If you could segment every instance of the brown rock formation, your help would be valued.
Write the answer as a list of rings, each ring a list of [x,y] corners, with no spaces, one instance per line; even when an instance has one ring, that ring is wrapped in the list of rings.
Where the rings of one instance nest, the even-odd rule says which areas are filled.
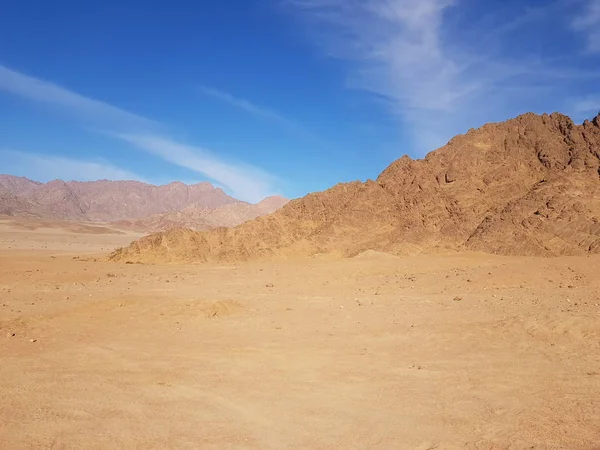
[[[292,201],[276,212],[231,229],[220,229],[204,232],[177,230],[151,235],[113,253],[112,260],[159,261],[234,261],[267,256],[307,255],[326,252],[352,256],[367,250],[377,250],[397,254],[455,249],[469,249],[505,254],[534,255],[570,255],[600,252],[600,117],[576,126],[571,119],[561,114],[539,115],[528,113],[506,122],[489,124],[454,138],[445,146],[429,154],[423,160],[412,160],[405,156],[393,163],[374,181],[348,183]]]

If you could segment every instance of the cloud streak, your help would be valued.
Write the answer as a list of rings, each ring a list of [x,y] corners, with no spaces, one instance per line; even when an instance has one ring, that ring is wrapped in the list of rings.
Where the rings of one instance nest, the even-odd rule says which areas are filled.
[[[276,122],[289,126],[295,127],[299,125],[294,121],[277,112],[257,105],[245,99],[234,96],[226,92],[216,89],[204,86],[201,86],[199,89],[202,94],[217,99],[237,108],[245,111],[251,114]]]
[[[141,176],[114,166],[103,160],[85,160],[56,156],[42,155],[7,149],[0,149],[0,156],[3,160],[2,170],[9,173],[20,176],[26,176],[36,180],[45,182],[55,179],[86,181],[92,181],[101,179],[116,180],[130,180],[145,181]]]
[[[541,9],[527,9],[514,3],[511,8],[517,8],[501,22],[491,20],[502,16],[499,11],[493,11],[488,18],[469,16],[469,22],[464,21],[465,9],[479,3],[451,0],[282,0],[311,26],[309,34],[327,55],[347,62],[348,86],[369,92],[386,105],[412,132],[415,142],[416,153],[422,154],[443,144],[453,135],[491,120],[499,120],[529,110],[562,109],[570,102],[560,100],[561,95],[548,96],[548,92],[564,89],[568,82],[586,75],[579,71],[568,72],[564,70],[563,57],[552,60],[532,55],[526,48],[535,48],[536,34],[523,35],[523,52],[515,52],[509,41],[517,33],[536,22],[547,20],[550,13],[561,9],[563,5],[559,0]],[[577,22],[579,27],[595,31],[596,15]],[[568,19],[564,19],[564,28],[569,29]],[[600,0],[593,0],[593,5],[600,5]]]
[[[184,145],[173,140],[162,132],[165,126],[152,120],[101,101],[87,97],[50,82],[32,77],[0,65],[0,90],[31,100],[49,105],[94,129],[106,130],[106,134],[120,139],[157,156],[170,163],[183,167],[200,174],[223,186],[239,199],[250,201],[257,201],[276,192],[271,183],[275,182],[276,178],[253,166],[238,162],[233,162],[210,151],[197,147]],[[64,159],[65,168],[59,171],[61,158],[48,159],[49,167],[59,173],[72,174],[59,177],[77,177],[77,170],[68,169],[80,167],[82,175],[96,173],[101,177],[125,176],[129,173],[105,164],[93,163],[79,163]],[[40,157],[31,156],[32,167],[37,167],[42,161]],[[20,161],[25,158],[21,154]],[[266,115],[266,110],[261,111]]]
[[[211,178],[230,189],[234,197],[254,202],[258,202],[267,196],[276,194],[272,188],[272,184],[277,181],[276,178],[257,168],[242,163],[234,164],[223,163],[206,149],[182,144],[169,139],[154,135],[128,134],[117,134],[116,137],[154,155],[158,156],[168,162],[184,167]]]
[[[199,91],[204,95],[213,98],[257,117],[279,125],[288,130],[302,135],[307,138],[316,141],[320,141],[320,138],[315,135],[301,123],[279,112],[258,105],[246,99],[234,96],[228,92],[205,86],[200,86]]]
[[[31,100],[51,105],[59,108],[66,113],[74,116],[80,120],[88,121],[108,127],[116,127],[155,128],[159,126],[157,122],[119,108],[101,101],[89,98],[47,81],[35,78],[0,65],[0,90]]]
[[[598,114],[600,111],[600,95],[594,96],[588,96],[574,101],[569,109],[573,111],[573,113],[582,116],[590,116]]]
[[[351,83],[395,102],[402,102],[407,108],[424,108],[434,110],[447,110],[461,96],[466,94],[472,87],[458,83],[456,78],[461,68],[442,51],[439,34],[443,11],[454,3],[450,0],[365,1],[323,0],[290,0],[291,4],[323,25],[330,26],[332,33],[324,37],[325,49],[332,56],[351,60],[360,64],[352,79]]]
[[[600,53],[600,0],[586,0],[585,6],[582,12],[576,16],[572,22],[573,29],[584,34],[586,41],[586,48],[589,53]]]

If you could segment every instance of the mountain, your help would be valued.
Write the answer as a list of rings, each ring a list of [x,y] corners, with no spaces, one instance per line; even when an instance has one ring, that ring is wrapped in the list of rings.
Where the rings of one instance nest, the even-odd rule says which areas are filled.
[[[157,214],[162,214],[181,210],[192,205],[198,205],[211,209],[239,202],[207,182],[191,185],[175,182],[162,186],[156,186],[135,181],[111,181],[105,180],[85,182],[54,180],[47,183],[34,182],[26,178],[0,174],[0,188],[6,195],[12,195],[10,201],[12,205],[17,200],[29,206],[8,207],[9,197],[0,197],[0,210],[11,211],[4,214],[14,215],[26,210],[28,214],[46,218],[97,221],[106,222],[144,218]]]
[[[25,199],[17,196],[7,190],[0,187],[0,215],[7,215],[34,216],[34,211],[40,207]]]
[[[112,260],[141,261],[236,261],[264,257],[331,253],[352,257],[370,249],[398,254],[454,250],[474,250],[501,254],[549,256],[600,253],[600,116],[577,126],[569,117],[557,113],[540,115],[529,113],[501,123],[492,123],[453,138],[447,145],[416,161],[404,156],[385,169],[375,181],[339,184],[328,190],[292,201],[274,213],[245,223],[235,228],[198,232],[180,229],[149,235],[110,255]]]
[[[16,195],[21,195],[26,197],[30,195],[36,188],[42,185],[42,183],[34,181],[24,177],[20,177],[8,175],[4,175],[0,174],[0,188],[1,188],[10,193]]]
[[[206,230],[218,227],[232,227],[257,217],[271,213],[285,205],[289,201],[281,196],[268,197],[256,204],[252,204],[240,201],[213,208],[200,205],[190,205],[179,211],[155,215],[141,219],[126,221],[120,221],[113,223],[116,227],[134,230],[149,231],[161,231],[181,227],[185,227],[196,230]]]

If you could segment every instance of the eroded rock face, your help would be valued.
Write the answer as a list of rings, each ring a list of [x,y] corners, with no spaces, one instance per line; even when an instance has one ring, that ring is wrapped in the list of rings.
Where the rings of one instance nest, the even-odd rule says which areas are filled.
[[[412,160],[405,155],[385,169],[375,181],[347,183],[292,201],[275,213],[246,223],[233,229],[204,232],[176,231],[151,235],[113,253],[112,260],[207,261],[232,261],[269,256],[306,255],[326,252],[352,256],[367,250],[379,250],[397,254],[453,249],[468,249],[504,254],[533,255],[570,255],[600,252],[600,117],[576,126],[570,118],[560,114],[538,115],[529,113],[502,123],[492,123],[454,138],[445,146],[429,154],[423,160]]]

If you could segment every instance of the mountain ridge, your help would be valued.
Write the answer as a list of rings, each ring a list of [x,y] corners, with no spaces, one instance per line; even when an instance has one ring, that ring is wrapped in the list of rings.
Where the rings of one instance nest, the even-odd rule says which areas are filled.
[[[202,182],[190,185],[177,181],[159,186],[132,180],[114,181],[107,180],[87,181],[65,181],[57,179],[44,183],[13,175],[0,175],[0,213],[7,215],[18,215],[65,220],[101,222],[140,221],[161,214],[175,214],[187,208],[197,207],[204,208],[209,211],[229,205],[240,205],[239,209],[245,209],[247,204],[228,195],[220,188],[214,187],[210,182]],[[255,206],[256,214],[250,212],[247,218],[240,213],[240,223],[245,219],[274,210]],[[284,203],[278,202],[279,206]]]
[[[235,228],[198,232],[179,230],[151,235],[111,254],[111,260],[186,262],[191,261],[239,261],[264,257],[281,257],[327,253],[352,256],[368,250],[405,254],[449,250],[473,250],[504,254],[549,256],[600,253],[600,115],[577,126],[569,117],[558,113],[538,115],[527,113],[507,121],[488,124],[453,138],[444,146],[417,160],[404,156],[390,164],[375,180],[339,184],[325,191],[291,201],[277,212],[245,223]]]

